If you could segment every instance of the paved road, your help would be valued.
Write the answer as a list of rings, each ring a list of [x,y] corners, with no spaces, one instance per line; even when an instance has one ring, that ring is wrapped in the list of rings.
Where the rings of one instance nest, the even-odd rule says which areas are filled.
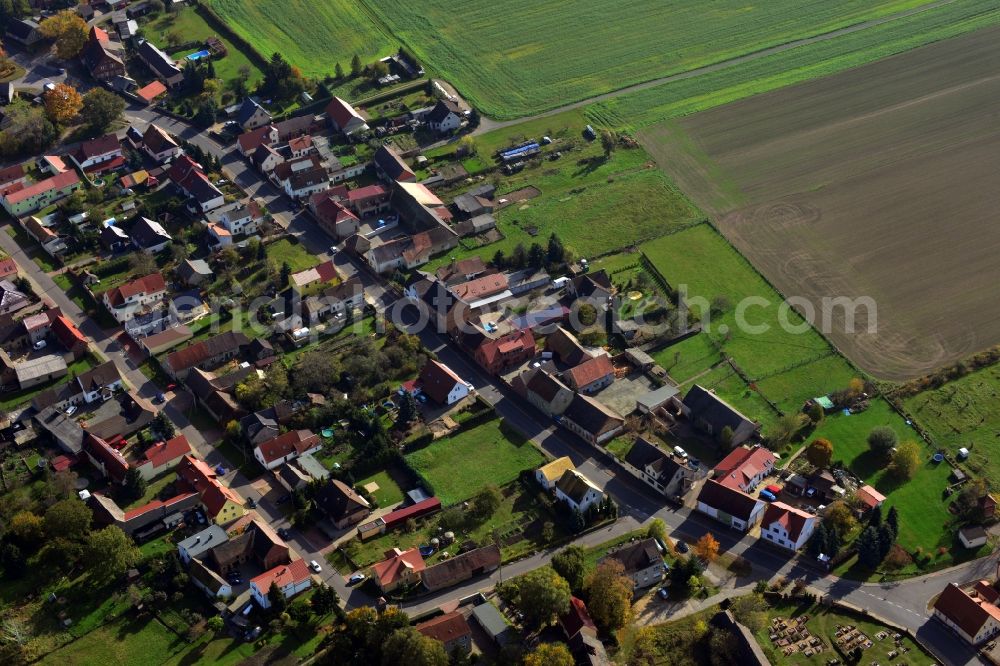
[[[890,15],[856,24],[826,33],[793,41],[706,66],[632,85],[610,92],[595,96],[527,117],[504,121],[497,121],[482,116],[480,124],[472,133],[477,135],[529,121],[551,116],[631,93],[707,74],[786,51],[795,48],[836,38],[848,34],[875,27],[922,12],[955,2],[957,0],[939,0],[939,1],[913,8]]]

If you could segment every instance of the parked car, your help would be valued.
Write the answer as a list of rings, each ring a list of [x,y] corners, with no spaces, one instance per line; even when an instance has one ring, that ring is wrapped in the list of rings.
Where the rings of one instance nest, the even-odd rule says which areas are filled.
[[[766,489],[762,489],[759,494],[760,497],[766,501],[771,502],[776,501],[776,496],[770,492]]]
[[[765,487],[765,491],[766,490],[772,494],[777,497],[782,491],[782,487],[776,484],[772,484]]]
[[[277,531],[278,536],[283,539],[287,539],[288,538],[290,534],[288,529],[284,528],[278,528]]]
[[[165,397],[163,393],[158,393],[153,401],[157,404],[161,404],[165,401]]]
[[[347,581],[349,585],[355,585],[360,583],[366,579],[366,575],[359,572],[352,575]]]
[[[65,413],[67,416],[71,416],[74,414],[78,411],[78,407],[75,405],[70,405],[65,408]]]
[[[256,502],[253,497],[247,497],[247,503],[248,507],[252,509],[256,507]]]
[[[322,570],[321,566],[316,560],[312,560],[309,562],[309,566],[312,571],[319,574]]]
[[[47,345],[47,341],[43,339],[39,340],[33,344],[33,349],[38,350],[44,349]]]
[[[675,547],[678,552],[683,554],[688,552],[689,548],[684,541],[679,540],[675,542]]]

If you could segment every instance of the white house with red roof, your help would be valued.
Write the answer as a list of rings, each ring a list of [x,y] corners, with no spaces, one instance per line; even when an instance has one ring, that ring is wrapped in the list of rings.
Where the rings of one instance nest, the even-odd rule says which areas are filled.
[[[273,469],[302,455],[316,453],[322,448],[322,442],[318,435],[309,430],[292,430],[257,445],[254,449],[254,457],[267,469]]]
[[[82,142],[77,149],[69,157],[78,168],[90,174],[99,174],[122,167],[125,163],[120,142],[115,134],[108,134],[101,137]]]
[[[150,124],[135,146],[139,148],[157,162],[162,164],[181,154],[181,149],[177,142],[164,130],[154,124]]]
[[[286,599],[290,598],[310,588],[312,584],[312,578],[307,563],[301,559],[297,559],[286,565],[280,565],[269,570],[250,580],[250,591],[255,601],[264,609],[269,608],[271,604],[268,594],[273,584],[279,588]]]
[[[412,586],[420,583],[420,575],[425,570],[426,565],[417,547],[405,551],[395,548],[385,552],[385,559],[372,565],[373,576],[383,593],[388,593],[404,586]]]
[[[194,201],[194,205],[189,207],[194,208],[199,212],[204,213],[223,205],[225,202],[223,193],[217,188],[205,174],[201,166],[186,155],[181,155],[171,166],[168,172],[168,176],[181,192]]]
[[[328,105],[326,109],[327,116],[333,129],[342,133],[347,137],[355,133],[367,131],[369,127],[363,118],[354,107],[339,97],[334,97]]]
[[[117,322],[122,323],[130,321],[138,314],[162,302],[166,293],[166,283],[161,273],[154,273],[131,281],[106,291],[103,296],[103,301],[105,306]]]
[[[144,451],[142,459],[135,465],[142,477],[148,481],[171,469],[186,455],[191,454],[191,447],[186,437],[182,434],[166,441],[158,442]]]
[[[752,492],[757,485],[773,471],[776,458],[771,451],[759,445],[749,448],[739,447],[730,452],[714,469],[714,479],[723,485],[744,492]]]
[[[807,543],[817,525],[817,517],[782,502],[773,502],[766,507],[761,524],[760,538],[791,551],[796,552]]]
[[[436,360],[430,359],[421,370],[416,386],[426,395],[435,402],[442,405],[452,405],[468,396],[471,390],[471,385],[462,379],[446,365]]]
[[[956,633],[964,640],[973,645],[978,645],[997,636],[1000,631],[1000,609],[996,604],[998,593],[987,581],[979,581],[970,589],[966,590],[953,583],[949,583],[938,597],[933,606],[933,615]]]

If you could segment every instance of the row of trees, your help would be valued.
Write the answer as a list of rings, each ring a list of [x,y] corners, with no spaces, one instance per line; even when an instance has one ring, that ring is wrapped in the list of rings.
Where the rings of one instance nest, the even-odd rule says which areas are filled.
[[[572,253],[566,249],[556,234],[552,232],[545,247],[536,242],[531,244],[530,248],[525,248],[523,243],[517,244],[508,256],[501,250],[497,250],[491,261],[493,266],[500,269],[518,270],[526,268],[545,268],[549,270],[554,270],[572,261]]]

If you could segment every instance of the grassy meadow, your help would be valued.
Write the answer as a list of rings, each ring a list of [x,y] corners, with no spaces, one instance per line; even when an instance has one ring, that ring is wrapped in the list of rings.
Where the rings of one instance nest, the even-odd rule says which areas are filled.
[[[536,468],[545,462],[544,456],[528,442],[502,425],[502,421],[498,419],[438,440],[406,456],[407,462],[432,485],[435,493],[445,506],[468,499],[485,486],[490,484],[501,486],[514,480],[522,470]]]
[[[337,62],[348,72],[352,58],[356,53],[365,64],[393,52],[398,45],[375,23],[362,2],[344,2],[340,0],[259,0],[253,3],[242,0],[209,0],[208,5],[238,34],[250,43],[266,57],[275,52],[279,52],[307,76],[322,76],[334,73]]]
[[[478,108],[491,117],[513,119],[659,77],[690,70],[923,4],[929,0],[847,0],[835,4],[816,0],[779,0],[751,5],[737,0],[716,0],[708,9],[703,2],[683,0],[666,4],[652,0],[638,0],[613,9],[600,0],[540,4],[529,0],[509,0],[500,7],[487,0],[472,0],[459,4],[436,0],[414,3],[403,0],[381,0],[368,4],[388,30],[419,57],[430,70],[455,84]]]

